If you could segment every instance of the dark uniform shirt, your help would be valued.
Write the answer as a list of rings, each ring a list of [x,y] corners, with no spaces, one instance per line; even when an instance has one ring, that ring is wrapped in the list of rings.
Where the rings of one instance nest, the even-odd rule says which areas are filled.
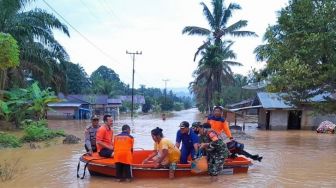
[[[97,151],[96,142],[96,133],[97,131],[100,126],[97,126],[97,128],[92,127],[92,125],[90,126],[88,126],[87,130],[86,128],[85,137],[85,148],[89,151]]]

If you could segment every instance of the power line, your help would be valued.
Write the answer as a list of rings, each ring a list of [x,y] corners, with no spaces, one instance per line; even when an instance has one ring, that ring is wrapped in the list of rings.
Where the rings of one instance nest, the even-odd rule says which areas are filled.
[[[107,1],[103,0],[102,0],[106,6],[107,10],[111,12],[111,14],[115,17],[120,21],[119,17],[117,16]]]
[[[111,10],[113,9],[110,10],[108,5],[103,1],[98,0],[97,2],[98,2],[103,9],[105,9],[105,10],[109,15],[118,19],[119,19],[114,12],[114,11]]]
[[[42,0],[51,10],[59,16],[60,16],[61,19],[65,22],[75,31],[85,40],[100,52],[105,56],[112,60],[112,61],[117,62],[119,62],[111,56],[95,44],[91,41],[84,35],[78,30],[73,26],[59,13],[49,4],[44,0]]]
[[[115,17],[117,19],[121,26],[129,25],[126,20],[121,20],[113,10],[111,6],[110,5],[107,0],[98,0],[97,2],[105,9],[107,13],[113,17]]]
[[[99,16],[97,16],[93,13],[89,7],[83,0],[79,0],[83,6],[85,6],[87,10],[88,10],[92,17],[94,17],[94,18],[98,20],[96,21],[102,21],[97,17]]]

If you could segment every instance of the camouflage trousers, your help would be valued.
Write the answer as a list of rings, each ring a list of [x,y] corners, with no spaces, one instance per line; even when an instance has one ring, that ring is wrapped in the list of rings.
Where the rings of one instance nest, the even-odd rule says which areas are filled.
[[[217,176],[222,170],[223,172],[223,167],[225,159],[228,157],[229,153],[229,152],[226,147],[225,149],[224,152],[213,154],[214,155],[209,154],[208,157],[208,172],[210,176]]]

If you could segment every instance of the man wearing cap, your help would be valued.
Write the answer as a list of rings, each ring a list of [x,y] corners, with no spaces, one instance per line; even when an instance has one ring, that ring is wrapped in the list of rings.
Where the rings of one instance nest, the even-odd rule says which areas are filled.
[[[198,121],[197,122],[193,122],[192,125],[191,129],[198,135],[199,134],[197,130],[197,129],[202,123]]]
[[[181,153],[180,162],[182,164],[187,164],[188,162],[188,157],[190,154],[193,160],[196,156],[198,148],[199,142],[198,136],[193,130],[189,128],[189,123],[186,121],[182,121],[179,126],[180,130],[177,131],[176,139],[176,143],[175,146],[179,149],[182,141]]]
[[[204,149],[206,152],[207,157],[208,161],[208,172],[210,176],[217,176],[223,169],[225,158],[227,158],[229,154],[229,152],[226,145],[223,141],[214,130],[211,129],[211,125],[208,123],[204,123],[204,124],[198,127],[197,130],[198,130],[201,137],[201,140],[200,149]]]
[[[85,131],[85,148],[88,154],[91,155],[92,155],[93,152],[97,152],[96,139],[96,133],[99,127],[100,127],[99,122],[99,117],[96,115],[95,115],[91,118],[91,122],[92,124],[87,127]]]

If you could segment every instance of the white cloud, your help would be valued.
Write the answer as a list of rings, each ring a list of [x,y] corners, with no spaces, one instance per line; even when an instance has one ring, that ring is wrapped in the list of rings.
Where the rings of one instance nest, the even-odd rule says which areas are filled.
[[[202,42],[202,37],[182,35],[183,27],[189,25],[206,26],[199,1],[189,0],[144,0],[140,1],[122,0],[109,1],[99,0],[94,1],[88,0],[66,0],[52,1],[48,0],[50,4],[77,29],[92,42],[112,58],[107,57],[90,44],[71,28],[71,39],[57,32],[56,36],[69,52],[72,62],[81,64],[89,74],[102,65],[112,68],[125,83],[131,84],[132,60],[125,50],[134,51],[142,51],[144,55],[136,56],[135,69],[135,86],[143,84],[149,87],[164,87],[163,79],[171,79],[168,83],[169,87],[187,87],[192,78],[192,73],[198,64],[193,61],[194,53]],[[246,18],[249,22],[247,29],[255,32],[260,36],[256,38],[249,38],[237,39],[233,48],[238,56],[237,61],[243,63],[243,67],[233,68],[234,72],[245,74],[253,67],[261,67],[263,63],[257,63],[253,51],[255,47],[261,43],[261,38],[267,26],[276,22],[276,11],[286,4],[287,0],[236,0],[244,9],[234,12],[231,22]],[[37,6],[44,8],[51,12],[43,3],[37,3]]]

